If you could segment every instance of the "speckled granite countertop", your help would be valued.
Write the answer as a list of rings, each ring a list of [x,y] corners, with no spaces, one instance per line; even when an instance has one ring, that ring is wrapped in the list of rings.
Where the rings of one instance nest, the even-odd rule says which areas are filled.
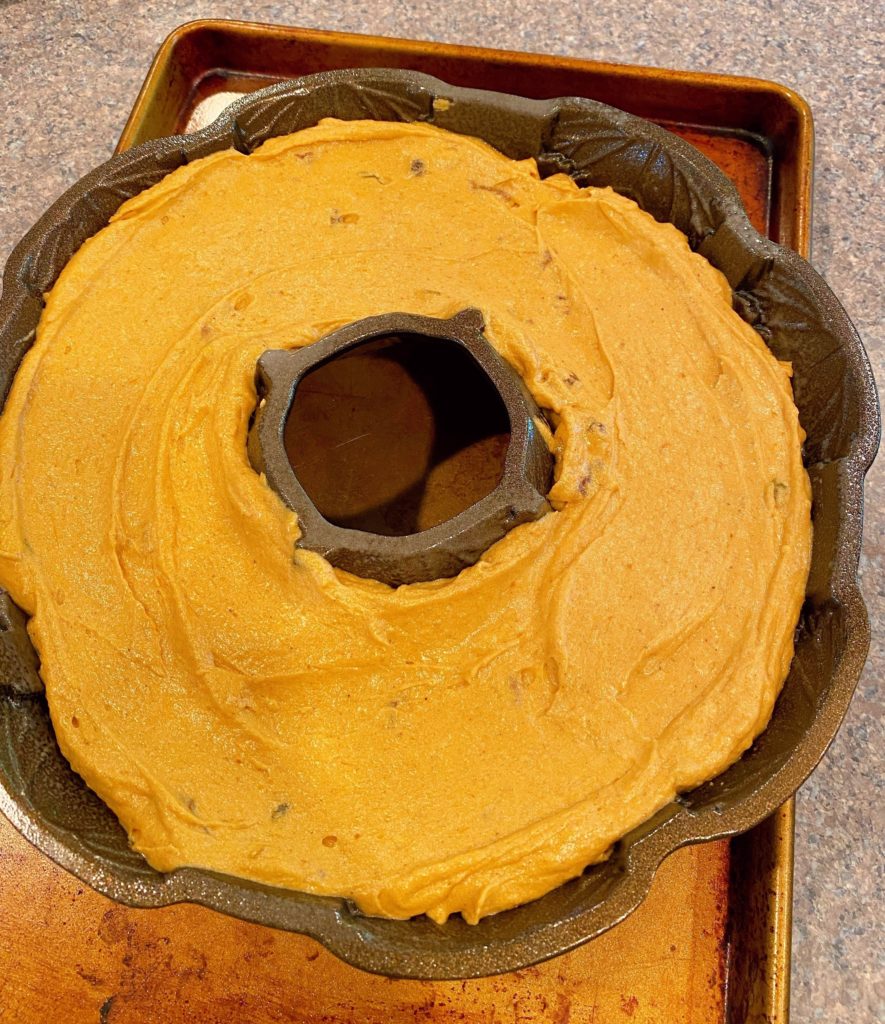
[[[668,67],[752,75],[776,80],[797,89],[813,106],[817,136],[813,261],[841,298],[865,340],[879,382],[885,381],[885,342],[881,303],[885,249],[882,196],[883,124],[881,101],[884,44],[875,4],[810,0],[735,0],[694,4],[662,0],[632,9],[620,2],[553,4],[529,0],[449,0],[444,4],[365,0],[361,3],[282,3],[91,0],[0,0],[0,261],[53,198],[111,152],[156,48],[174,26],[197,17],[227,17],[439,40]],[[822,764],[798,797],[793,975],[793,1020],[849,1024],[879,1021],[885,1005],[881,887],[883,819],[883,681],[885,677],[885,472],[881,458],[868,477],[866,535],[861,570],[873,627],[871,657],[843,729]]]

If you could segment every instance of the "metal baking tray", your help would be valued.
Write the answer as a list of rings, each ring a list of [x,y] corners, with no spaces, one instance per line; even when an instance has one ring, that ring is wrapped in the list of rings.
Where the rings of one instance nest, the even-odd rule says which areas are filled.
[[[0,919],[17,921],[17,941],[0,945],[0,961],[12,998],[46,999],[46,1017],[60,1006],[84,1007],[84,1019],[109,1019],[114,1003],[170,1020],[183,1019],[182,986],[187,985],[191,1013],[224,1005],[247,1007],[250,1021],[272,1020],[284,1006],[293,1020],[376,1021],[494,1019],[495,1008],[519,1008],[519,1020],[576,1019],[715,1022],[786,1021],[788,1012],[790,917],[792,889],[793,801],[741,838],[680,850],[663,865],[645,902],[627,921],[588,945],[548,963],[513,974],[464,982],[393,981],[364,974],[341,963],[307,937],[273,931],[187,905],[143,912],[113,904],[46,861],[0,819],[0,859],[10,866],[0,897]],[[807,255],[811,191],[812,129],[809,109],[799,97],[781,86],[754,80],[624,67],[569,59],[232,22],[206,21],[183,26],[169,37],[158,52],[117,148],[121,150],[147,139],[204,126],[232,99],[282,79],[346,66],[410,67],[458,84],[538,96],[580,95],[607,102],[660,123],[688,139],[721,167],[737,185],[754,227]],[[44,931],[44,918],[73,902],[78,906],[64,935]],[[27,935],[58,948],[35,962]],[[51,985],[41,984],[40,963],[54,965]],[[14,895],[25,891],[33,895],[25,905]]]

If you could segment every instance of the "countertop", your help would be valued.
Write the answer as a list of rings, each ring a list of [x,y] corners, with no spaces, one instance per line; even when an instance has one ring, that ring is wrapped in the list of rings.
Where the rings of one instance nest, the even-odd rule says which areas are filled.
[[[865,340],[878,381],[885,381],[885,339],[881,311],[885,239],[882,198],[883,124],[881,101],[885,47],[875,5],[804,0],[687,4],[669,0],[635,6],[607,0],[589,4],[504,0],[448,0],[447,4],[375,2],[282,3],[89,0],[0,0],[0,266],[16,241],[59,193],[111,152],[153,55],[163,38],[178,24],[200,17],[225,17],[455,42],[675,68],[751,75],[776,80],[798,90],[812,106],[817,129],[812,261],[838,294]],[[798,794],[792,995],[793,1020],[853,1024],[879,1020],[885,1000],[880,873],[883,862],[883,678],[885,674],[885,471],[881,458],[868,476],[866,529],[861,571],[873,632],[870,658],[844,726],[818,770]]]

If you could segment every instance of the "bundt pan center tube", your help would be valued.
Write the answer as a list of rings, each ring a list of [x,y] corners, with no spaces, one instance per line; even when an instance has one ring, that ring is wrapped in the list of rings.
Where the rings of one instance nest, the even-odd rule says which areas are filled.
[[[263,354],[258,363],[257,383],[260,402],[249,438],[250,461],[298,517],[301,534],[297,545],[320,553],[334,565],[361,577],[373,578],[393,586],[450,577],[476,562],[487,549],[515,526],[538,518],[550,509],[545,497],[552,478],[552,456],[536,425],[542,415],[518,375],[494,350],[483,335],[484,322],[480,310],[468,309],[447,320],[401,313],[367,318],[299,350],[271,350]],[[450,341],[466,351],[487,376],[507,412],[510,436],[502,475],[493,491],[457,515],[427,529],[404,536],[385,536],[335,525],[322,515],[300,482],[290,462],[285,443],[286,424],[300,383],[315,369],[379,337],[401,335],[419,337],[423,347]],[[464,408],[461,414],[469,417],[472,410]]]
[[[81,244],[106,224],[120,204],[192,160],[231,148],[246,155],[267,139],[313,125],[324,117],[429,122],[455,133],[479,137],[512,159],[535,158],[542,176],[565,172],[580,185],[610,186],[686,234],[692,247],[727,276],[740,315],[759,332],[779,359],[792,362],[794,397],[807,436],[804,455],[813,490],[814,544],[806,597],[796,635],[794,662],[768,727],[741,759],[717,778],[682,796],[617,843],[609,859],[538,900],[469,924],[455,916],[440,927],[424,917],[401,921],[364,916],[346,900],[278,889],[190,867],[161,874],[130,848],[120,822],[71,770],[55,741],[23,615],[7,598],[0,611],[0,808],[37,847],[102,893],[131,905],[153,907],[188,900],[267,925],[309,934],[356,967],[393,976],[440,979],[473,977],[518,969],[571,949],[611,927],[639,905],[661,860],[685,844],[737,834],[758,824],[794,792],[818,762],[842,720],[866,657],[870,633],[856,578],[862,531],[863,476],[878,449],[879,417],[874,381],[860,339],[825,283],[803,259],[761,237],[749,224],[733,186],[699,151],[662,129],[602,104],[580,99],[535,100],[452,87],[418,73],[372,69],[326,73],[271,87],[238,101],[202,133],[148,142],[101,165],[60,198],[17,247],[7,266],[0,303],[0,396],[4,401],[19,363],[33,340],[46,293]]]

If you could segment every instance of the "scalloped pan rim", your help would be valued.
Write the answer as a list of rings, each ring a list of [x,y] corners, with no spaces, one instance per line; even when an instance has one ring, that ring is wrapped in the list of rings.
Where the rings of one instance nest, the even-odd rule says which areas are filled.
[[[512,157],[537,155],[542,171],[569,170],[582,185],[592,178],[592,166],[557,148],[557,134],[570,117],[597,126],[564,140],[576,148],[620,139],[622,157],[634,143],[645,153],[645,165],[625,169],[642,205],[658,215],[650,157],[666,155],[673,204],[678,193],[687,208],[667,214],[715,266],[726,249],[721,266],[736,293],[764,306],[766,283],[779,274],[805,299],[818,327],[834,336],[845,359],[844,386],[854,388],[856,419],[841,450],[808,466],[831,476],[839,496],[828,594],[842,614],[843,645],[827,685],[819,687],[813,720],[783,755],[730,797],[723,782],[752,753],[716,779],[679,798],[617,844],[609,860],[540,899],[469,926],[458,917],[439,927],[423,917],[403,922],[365,917],[347,900],[282,890],[189,867],[164,875],[147,868],[120,867],[73,831],[42,817],[23,790],[0,770],[0,809],[28,840],[66,869],[110,898],[133,906],[156,907],[189,900],[261,924],[308,934],[355,967],[395,977],[460,980],[520,969],[576,947],[618,923],[642,901],[662,860],[684,845],[730,836],[751,829],[789,798],[813,770],[837,732],[866,659],[870,627],[857,579],[863,520],[863,479],[878,449],[880,427],[878,397],[869,361],[851,322],[821,277],[798,255],[762,237],[751,227],[735,188],[713,163],[684,141],[649,122],[591,100],[567,97],[543,101],[450,86],[424,74],[382,68],[326,72],[269,87],[240,99],[198,134],[155,139],[114,157],[85,176],[57,200],[15,248],[5,269],[0,307],[0,402],[4,401],[16,369],[32,341],[46,292],[73,251],[105,223],[121,203],[187,161],[227,147],[249,153],[258,140],[300,128],[284,126],[281,112],[327,98],[324,116],[344,116],[357,105],[362,116],[390,120],[428,120],[455,131],[460,122]],[[11,714],[40,714],[26,709],[46,704],[39,694],[5,696],[0,689],[0,703]],[[67,231],[67,254],[58,240]],[[583,883],[593,874],[595,890]]]

